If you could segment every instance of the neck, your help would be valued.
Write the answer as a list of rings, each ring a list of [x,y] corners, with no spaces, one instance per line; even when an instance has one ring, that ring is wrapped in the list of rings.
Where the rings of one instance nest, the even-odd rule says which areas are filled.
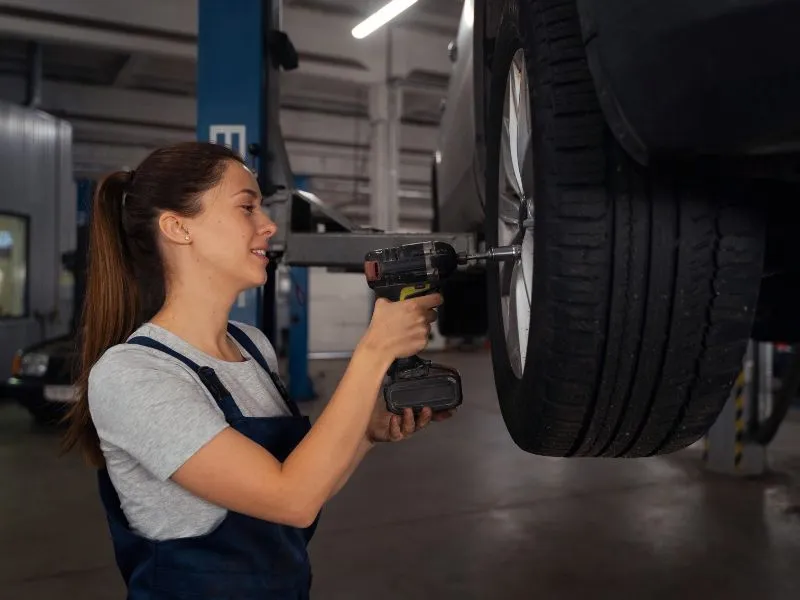
[[[225,360],[240,360],[240,355],[229,343],[227,337],[227,328],[230,310],[236,298],[235,294],[213,289],[207,282],[203,287],[183,282],[178,282],[169,287],[165,303],[161,309],[150,321],[155,324],[168,330],[200,350],[212,356]]]

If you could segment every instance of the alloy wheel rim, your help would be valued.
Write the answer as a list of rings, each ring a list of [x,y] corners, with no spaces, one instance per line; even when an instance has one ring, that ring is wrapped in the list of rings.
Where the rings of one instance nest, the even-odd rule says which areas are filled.
[[[507,77],[501,130],[498,202],[498,246],[519,244],[523,247],[521,257],[517,261],[501,263],[499,269],[502,317],[507,350],[511,366],[517,378],[522,377],[526,360],[530,325],[532,284],[533,278],[533,225],[534,219],[533,186],[534,179],[531,134],[531,112],[527,69],[523,49],[518,49],[512,59]]]

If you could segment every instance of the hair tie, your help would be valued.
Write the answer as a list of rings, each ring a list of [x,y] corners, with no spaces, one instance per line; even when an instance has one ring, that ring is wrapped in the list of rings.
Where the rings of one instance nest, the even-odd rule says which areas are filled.
[[[121,205],[123,209],[125,208],[127,196],[131,186],[136,173],[135,169],[128,170],[128,180],[125,191],[123,192],[122,197]]]

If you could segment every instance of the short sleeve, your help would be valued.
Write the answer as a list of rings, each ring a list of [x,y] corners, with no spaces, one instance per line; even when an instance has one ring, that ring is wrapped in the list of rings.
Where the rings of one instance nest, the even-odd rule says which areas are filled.
[[[154,350],[127,345],[110,349],[92,369],[88,384],[88,395],[91,417],[101,440],[126,452],[157,478],[165,481],[195,453],[228,426],[222,414],[199,381],[181,364],[165,358],[161,354],[154,356]]]

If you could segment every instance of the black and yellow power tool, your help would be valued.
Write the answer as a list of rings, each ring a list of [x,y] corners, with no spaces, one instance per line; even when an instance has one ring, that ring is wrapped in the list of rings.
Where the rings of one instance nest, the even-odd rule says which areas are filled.
[[[499,247],[480,254],[457,253],[451,244],[439,241],[425,241],[371,251],[365,257],[364,270],[368,285],[378,296],[393,301],[398,301],[434,293],[440,290],[442,282],[455,272],[459,266],[473,260],[490,260],[497,261],[519,259],[521,246]],[[395,360],[388,372],[388,381],[382,389],[388,411],[401,415],[404,408],[410,407],[416,413],[429,406],[433,411],[449,410],[460,405],[463,399],[461,377],[457,370],[416,356]]]

